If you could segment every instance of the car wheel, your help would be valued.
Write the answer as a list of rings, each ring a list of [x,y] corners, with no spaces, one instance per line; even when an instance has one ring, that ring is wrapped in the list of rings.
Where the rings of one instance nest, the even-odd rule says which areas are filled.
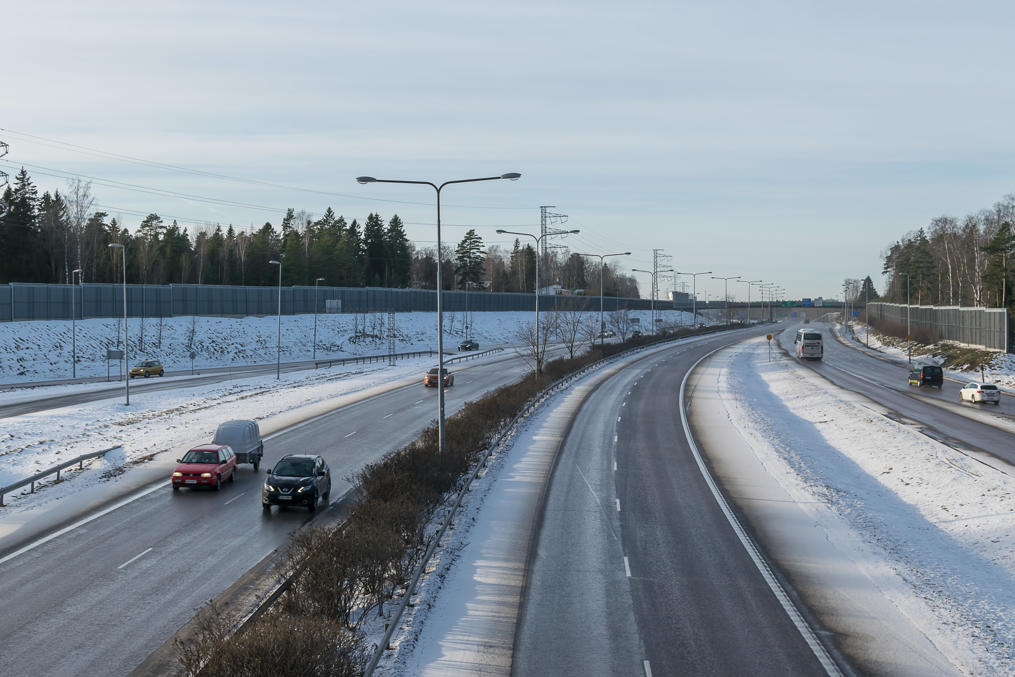
[[[271,506],[271,504],[266,502],[262,502],[262,507],[263,511],[268,512],[270,512]]]
[[[308,507],[310,512],[314,512],[316,511],[318,499],[319,497],[315,495],[312,501],[309,503]]]
[[[253,462],[253,468],[255,472],[257,472],[259,468],[259,461],[255,459]]]
[[[997,406],[1001,405],[1000,404],[1000,401],[998,400],[993,403]]]
[[[164,376],[164,372],[160,372],[158,375],[159,377],[163,377]]]
[[[179,486],[174,484],[172,487],[172,489],[174,492],[178,492],[179,490]]]
[[[235,466],[230,474],[230,480],[229,478],[230,483],[236,482],[235,481],[235,475],[236,469]]]
[[[221,487],[221,476],[216,476],[216,480],[214,485],[213,486],[213,487],[215,491],[219,491]]]
[[[330,489],[326,492],[323,497],[325,506],[326,505],[330,505]]]
[[[145,377],[143,378],[147,378],[151,375],[147,372],[145,372],[143,376]]]

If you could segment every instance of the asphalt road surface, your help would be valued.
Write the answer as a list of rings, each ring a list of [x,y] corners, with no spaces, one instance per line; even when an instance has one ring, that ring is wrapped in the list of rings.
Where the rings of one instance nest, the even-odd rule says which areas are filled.
[[[20,554],[0,550],[0,598],[4,601],[0,624],[0,673],[14,675],[121,675],[130,672],[209,600],[232,584],[311,517],[305,508],[274,508],[264,515],[259,494],[264,475],[242,464],[233,483],[226,483],[220,491],[171,491],[168,481],[113,511]],[[420,430],[436,418],[438,389],[424,387],[421,382],[368,399],[280,432],[266,442],[262,471],[285,453],[320,453],[332,468],[334,501],[350,486],[347,478],[366,464],[414,439]],[[491,362],[466,363],[455,368],[455,385],[445,391],[448,414],[495,386],[516,380],[526,370],[520,357]]]
[[[681,423],[677,399],[682,378],[698,358],[717,347],[743,339],[747,333],[741,332],[679,346],[631,365],[588,398],[563,445],[548,491],[542,523],[537,538],[514,647],[513,673],[567,675],[749,675],[826,674],[826,669],[756,567],[716,502],[690,452]]]

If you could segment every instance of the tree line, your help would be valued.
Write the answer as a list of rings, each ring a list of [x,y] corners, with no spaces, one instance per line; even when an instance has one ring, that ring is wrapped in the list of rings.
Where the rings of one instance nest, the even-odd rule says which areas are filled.
[[[437,274],[437,248],[417,247],[407,238],[402,220],[396,214],[385,222],[379,214],[369,213],[363,222],[336,214],[330,207],[318,218],[291,207],[276,228],[270,221],[251,231],[218,224],[189,230],[152,212],[132,228],[104,211],[95,210],[90,183],[73,179],[65,192],[40,192],[23,167],[0,198],[0,282],[70,283],[74,281],[106,283],[122,281],[121,258],[125,252],[128,284],[276,285],[279,269],[270,260],[282,260],[282,285],[313,285],[320,277],[327,286],[435,289]],[[485,245],[475,229],[469,229],[456,247],[444,246],[441,252],[442,288],[502,292],[530,292],[534,291],[537,250],[516,240],[512,249]],[[550,250],[540,265],[540,285],[556,283],[569,290],[590,288],[588,293],[599,295],[600,269],[584,258],[561,249]],[[638,298],[636,280],[607,266],[602,283],[605,295]],[[112,242],[124,245],[124,253],[109,247]]]
[[[927,225],[905,235],[889,247],[883,256],[884,263],[883,272],[887,279],[886,299],[898,303],[907,303],[907,282],[908,296],[912,304],[925,305],[1011,307],[1015,269],[1015,194],[1009,194],[991,206],[959,219],[949,216],[940,216],[931,220]]]

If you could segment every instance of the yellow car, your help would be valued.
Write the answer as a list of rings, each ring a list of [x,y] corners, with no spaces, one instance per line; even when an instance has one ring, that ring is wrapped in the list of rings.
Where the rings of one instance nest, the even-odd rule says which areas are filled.
[[[141,362],[131,368],[129,374],[131,378],[142,376],[146,378],[150,376],[156,375],[160,377],[164,376],[164,369],[160,362],[152,360]]]

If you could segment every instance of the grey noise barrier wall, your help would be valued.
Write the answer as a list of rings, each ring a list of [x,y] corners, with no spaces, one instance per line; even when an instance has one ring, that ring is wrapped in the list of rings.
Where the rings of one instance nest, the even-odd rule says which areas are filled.
[[[279,289],[273,286],[167,285],[137,285],[127,284],[127,316],[151,318],[182,316],[269,316],[278,313]],[[123,285],[112,283],[74,285],[11,283],[0,287],[0,321],[67,320],[74,319],[123,317]],[[281,311],[283,315],[306,314],[317,313],[436,312],[436,294],[435,290],[411,289],[294,286],[281,288]],[[510,293],[443,291],[443,312],[535,311],[535,295],[531,293]],[[599,310],[599,296],[540,294],[540,312],[556,310]],[[605,312],[626,308],[632,310],[650,310],[650,299],[604,297],[603,304]],[[656,300],[655,307],[660,310],[678,307],[669,301]]]
[[[867,307],[871,323],[876,326],[880,323],[889,323],[906,328],[908,319],[912,335],[930,333],[939,340],[947,340],[990,350],[1005,351],[1009,350],[1009,323],[1008,310],[1004,308],[994,308],[947,306],[928,306],[882,303],[869,303]]]

